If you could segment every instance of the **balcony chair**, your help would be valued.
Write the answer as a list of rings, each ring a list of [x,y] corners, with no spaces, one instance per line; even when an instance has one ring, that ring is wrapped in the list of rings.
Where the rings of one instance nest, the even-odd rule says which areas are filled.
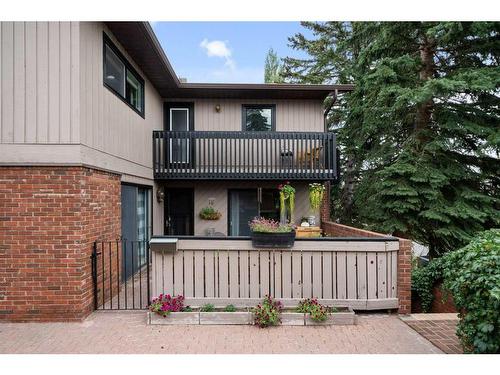
[[[310,169],[319,168],[323,168],[321,161],[321,152],[324,146],[319,146],[313,148],[309,150],[303,151],[298,154],[297,159],[298,165],[306,169],[309,167]]]

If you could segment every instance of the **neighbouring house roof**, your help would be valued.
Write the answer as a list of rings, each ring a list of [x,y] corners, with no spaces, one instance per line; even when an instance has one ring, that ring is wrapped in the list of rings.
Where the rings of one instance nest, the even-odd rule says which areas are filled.
[[[108,27],[127,52],[138,65],[162,97],[167,98],[234,98],[257,99],[325,99],[331,92],[343,92],[352,91],[355,86],[350,84],[342,85],[285,84],[240,84],[188,83],[180,82],[166,55],[148,22],[105,22]]]

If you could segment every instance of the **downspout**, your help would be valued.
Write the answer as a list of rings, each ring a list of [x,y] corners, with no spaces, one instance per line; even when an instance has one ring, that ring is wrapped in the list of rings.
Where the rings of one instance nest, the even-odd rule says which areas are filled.
[[[337,100],[338,94],[338,89],[335,89],[335,91],[329,94],[332,96],[332,101],[329,105],[328,108],[325,109],[324,114],[324,131],[326,132],[328,131],[327,126],[327,118],[328,114]]]

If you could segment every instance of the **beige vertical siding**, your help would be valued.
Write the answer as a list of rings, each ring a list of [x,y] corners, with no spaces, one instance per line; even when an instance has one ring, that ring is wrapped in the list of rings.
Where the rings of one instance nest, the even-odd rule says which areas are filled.
[[[162,128],[163,101],[151,84],[129,57],[129,61],[145,79],[145,119],[140,116],[103,85],[103,38],[104,24],[99,22],[0,22],[0,143],[4,144],[0,162],[24,164],[30,155],[39,154],[38,158],[32,163],[81,163],[123,174],[152,179],[152,130]],[[49,156],[46,150],[46,145],[75,145],[70,154],[54,150],[55,154]]]
[[[91,148],[149,169],[152,163],[152,130],[162,128],[163,101],[142,72],[129,57],[102,23],[84,22],[81,25],[80,39],[81,89],[80,103],[81,111],[81,143]],[[103,85],[103,30],[107,33],[145,81],[145,118],[140,116],[111,91]],[[152,178],[152,172],[148,172],[149,176],[143,176]],[[105,155],[101,155],[104,160]]]
[[[199,130],[216,131],[220,130],[233,131],[238,131],[242,130],[242,104],[276,104],[276,131],[303,131],[320,132],[324,131],[323,110],[323,102],[320,100],[245,100],[223,99],[196,99],[192,100],[195,105],[195,130]],[[221,112],[216,112],[215,107],[218,103],[221,107]],[[181,100],[174,99],[170,99],[166,101],[190,101],[185,99]]]
[[[0,143],[6,144],[33,143],[67,144],[79,142],[79,118],[74,114],[78,112],[79,62],[78,50],[79,36],[78,23],[62,22],[0,22]]]

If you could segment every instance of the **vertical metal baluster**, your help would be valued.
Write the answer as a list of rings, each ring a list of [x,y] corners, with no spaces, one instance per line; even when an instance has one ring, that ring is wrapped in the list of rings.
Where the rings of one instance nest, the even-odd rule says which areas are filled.
[[[131,241],[131,256],[132,264],[131,262],[132,268],[132,305],[133,303],[132,309],[135,309],[135,282],[134,261],[134,241]]]
[[[95,240],[93,244],[92,265],[92,275],[93,281],[94,301],[94,310],[98,310],[98,291],[97,282],[98,284],[97,275],[97,243]]]
[[[147,267],[147,304],[149,305],[151,301],[150,290],[150,250],[149,241],[147,241],[146,249]]]
[[[124,295],[125,301],[125,309],[128,309],[128,298],[127,287],[128,281],[127,272],[126,249],[126,240],[122,240],[122,251],[124,266],[125,287],[125,291]]]
[[[142,269],[143,265],[141,261],[141,259],[139,259],[139,300],[139,308],[142,308]],[[143,246],[145,245],[145,241],[141,241],[141,243],[138,242],[138,248]]]
[[[117,258],[116,256],[117,272],[117,287],[118,295],[117,293],[118,298],[118,302],[117,300],[118,305],[118,309],[120,309],[120,267],[120,263],[119,261],[120,257],[119,253],[120,254],[119,242],[117,239],[116,244],[116,250]]]
[[[105,272],[104,247],[104,242],[101,242],[101,248],[102,266],[102,285],[103,305],[103,309],[105,309]]]
[[[110,295],[110,304],[111,304],[110,308],[113,309],[113,301],[112,282],[113,278],[112,277],[112,260],[111,245],[111,241],[108,242],[109,258],[109,262],[110,268],[109,266],[110,272],[109,277]]]

